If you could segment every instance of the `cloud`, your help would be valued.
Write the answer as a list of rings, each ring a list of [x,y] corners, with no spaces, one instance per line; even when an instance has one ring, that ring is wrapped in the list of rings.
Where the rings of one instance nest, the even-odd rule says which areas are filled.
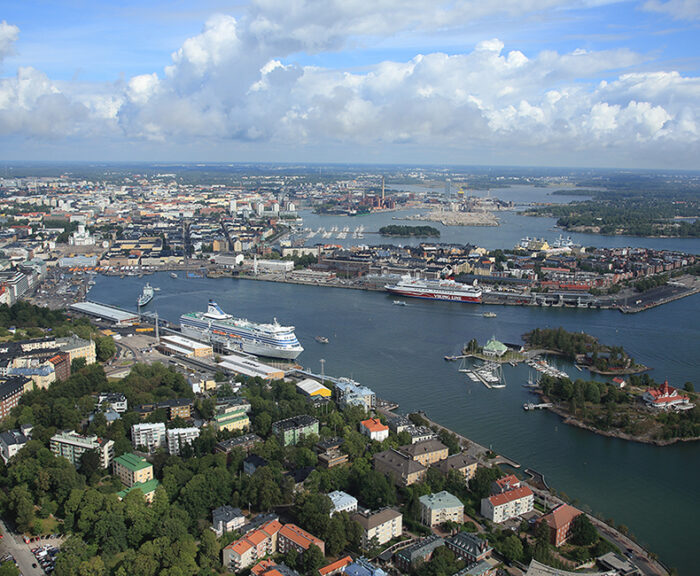
[[[479,150],[535,152],[543,164],[564,150],[577,158],[591,157],[606,149],[633,156],[640,151],[660,159],[683,148],[689,153],[700,153],[700,80],[674,71],[638,72],[639,65],[649,65],[646,57],[626,49],[596,51],[577,49],[562,53],[550,50],[527,54],[509,47],[499,38],[482,39],[471,51],[455,54],[437,52],[419,54],[405,61],[388,60],[354,71],[295,64],[295,53],[340,49],[356,40],[414,27],[434,28],[463,25],[453,17],[470,13],[536,11],[562,5],[583,7],[596,1],[562,2],[558,0],[507,0],[494,9],[490,3],[468,1],[440,2],[434,10],[427,10],[428,3],[418,0],[378,0],[372,5],[359,0],[328,1],[320,11],[316,2],[297,0],[257,0],[241,18],[218,14],[208,19],[200,33],[185,40],[162,71],[138,75],[116,83],[96,86],[54,83],[34,68],[20,68],[16,78],[0,79],[0,133],[45,138],[68,136],[118,139],[149,149],[179,143],[201,145],[203,150],[236,143],[267,148],[299,150],[331,146],[360,149],[409,147],[462,151],[465,158]]]
[[[13,53],[14,44],[18,38],[19,34],[19,29],[17,26],[9,24],[3,20],[0,24],[0,65],[7,56]]]
[[[675,19],[684,20],[696,20],[700,19],[700,2],[697,0],[648,0],[642,4],[642,8],[647,11],[666,14]]]

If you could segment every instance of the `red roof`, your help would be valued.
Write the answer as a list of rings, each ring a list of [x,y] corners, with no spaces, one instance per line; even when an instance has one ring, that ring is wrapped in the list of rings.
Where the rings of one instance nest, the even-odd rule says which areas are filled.
[[[679,393],[677,389],[669,386],[667,380],[663,384],[658,386],[658,388],[648,388],[647,393],[652,397],[654,404],[663,404],[671,402],[686,401],[688,397]]]
[[[495,480],[495,483],[500,487],[502,491],[507,491],[517,487],[520,485],[520,481],[515,475],[511,474]]]
[[[351,556],[346,556],[318,570],[320,576],[325,576],[334,572],[354,562]]]
[[[489,498],[489,500],[494,507],[503,505],[513,501],[533,495],[533,494],[530,488],[526,486],[521,486],[521,487],[499,494],[494,495]]]
[[[312,544],[315,545],[323,551],[325,547],[324,542],[294,524],[285,524],[280,531],[280,536],[283,536],[300,546],[306,551]]]
[[[257,576],[261,576],[268,573],[271,568],[277,565],[273,560],[262,560],[251,568],[251,574]]]
[[[382,424],[380,420],[376,418],[371,418],[360,422],[361,425],[371,432],[378,432],[385,431],[389,429],[386,425]]]
[[[552,529],[556,530],[569,524],[575,517],[579,516],[582,512],[575,508],[567,504],[562,504],[543,517],[542,520],[546,522]]]

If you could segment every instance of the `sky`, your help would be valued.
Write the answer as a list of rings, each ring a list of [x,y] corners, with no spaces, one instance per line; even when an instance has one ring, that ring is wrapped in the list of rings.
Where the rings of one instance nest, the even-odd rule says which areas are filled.
[[[183,1],[5,0],[0,11],[0,160],[73,161],[309,162],[556,166],[621,168],[700,169],[700,0],[217,0]]]

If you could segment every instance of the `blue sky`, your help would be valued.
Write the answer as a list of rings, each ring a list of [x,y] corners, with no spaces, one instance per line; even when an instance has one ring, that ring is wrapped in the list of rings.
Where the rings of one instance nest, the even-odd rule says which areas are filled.
[[[31,1],[5,3],[0,20],[0,143],[7,159],[50,160],[341,161],[695,168],[700,151],[700,0],[501,0],[498,4],[474,0],[258,0],[251,2],[100,2],[76,0],[67,2]]]

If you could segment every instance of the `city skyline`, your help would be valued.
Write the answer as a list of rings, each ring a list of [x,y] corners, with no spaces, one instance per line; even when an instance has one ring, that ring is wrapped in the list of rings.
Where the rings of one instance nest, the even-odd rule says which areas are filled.
[[[0,139],[6,160],[101,160],[408,163],[479,165],[597,166],[601,167],[693,169],[700,150],[700,85],[697,37],[700,3],[689,0],[658,1],[550,0],[498,3],[498,7],[476,2],[325,2],[260,0],[256,2],[152,3],[58,3],[25,2],[6,7],[0,27]]]

